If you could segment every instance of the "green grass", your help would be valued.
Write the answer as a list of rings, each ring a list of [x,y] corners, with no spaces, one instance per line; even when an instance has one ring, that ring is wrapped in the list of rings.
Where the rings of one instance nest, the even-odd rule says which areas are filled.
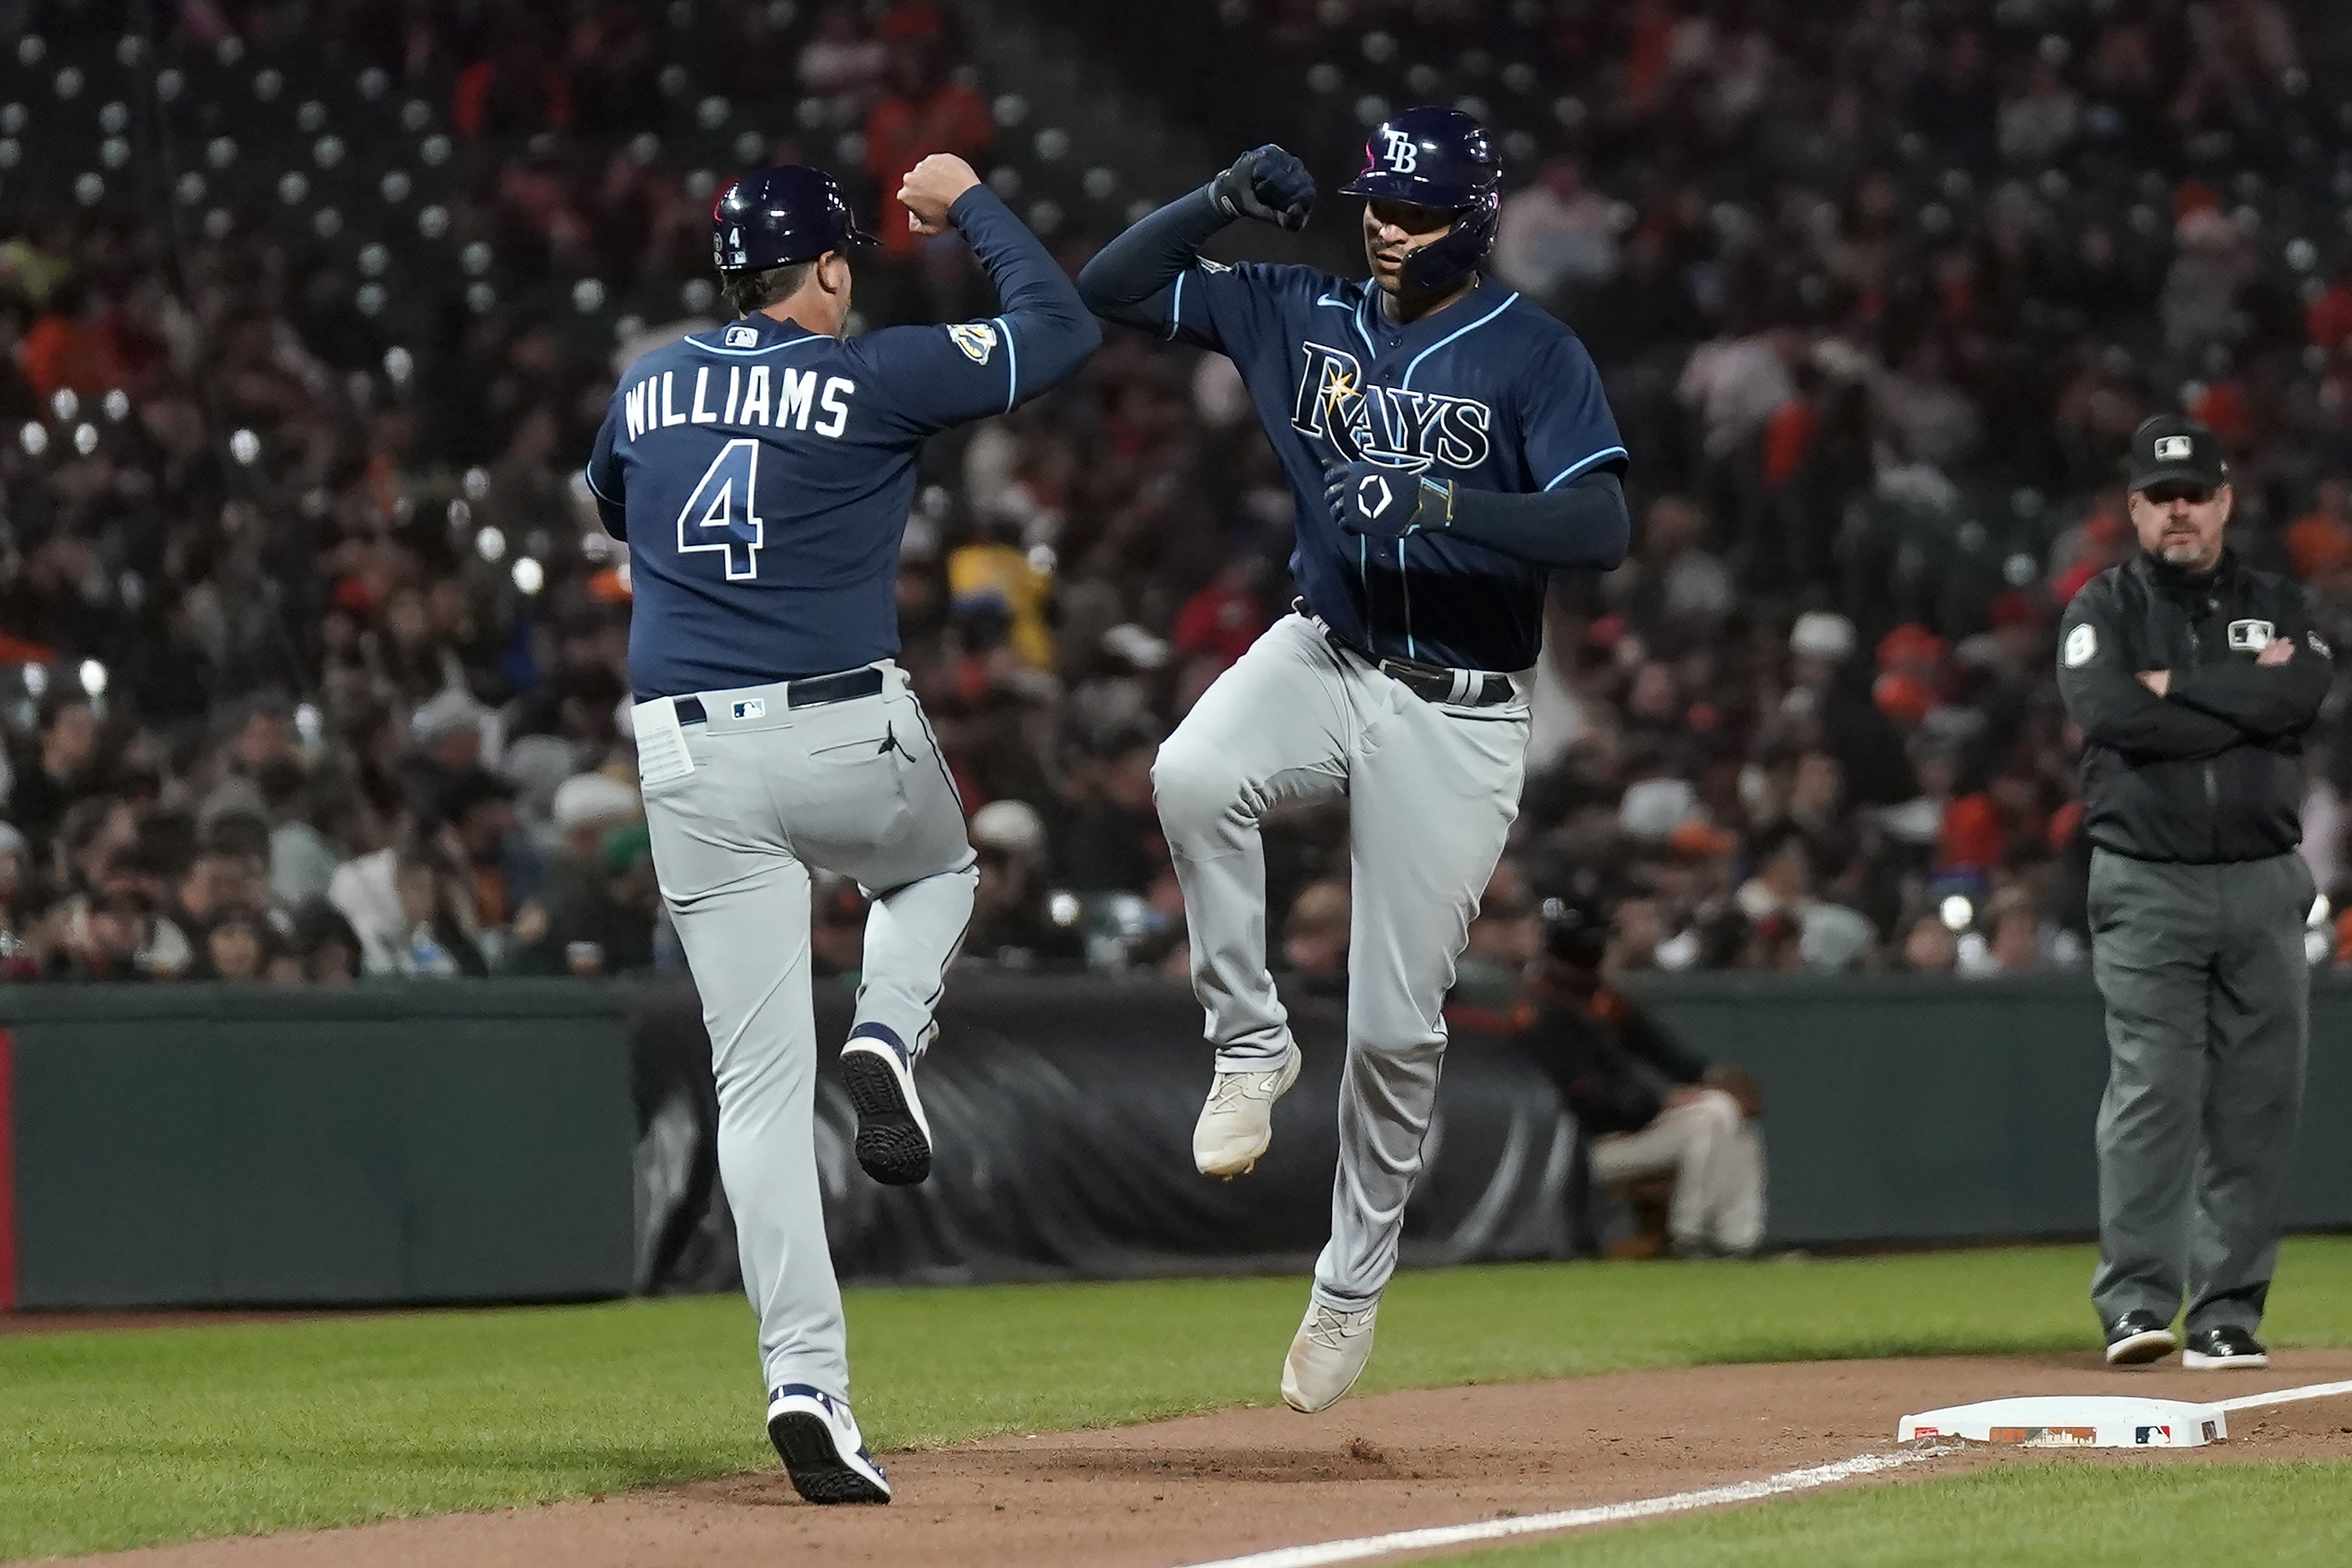
[[[543,1500],[767,1465],[749,1309],[733,1297],[600,1306],[0,1338],[0,1559]],[[1759,1265],[1528,1266],[1406,1274],[1390,1290],[1367,1390],[1501,1381],[1662,1365],[1848,1356],[2082,1350],[2093,1344],[2086,1248],[2053,1247]],[[1306,1299],[1301,1279],[1232,1279],[852,1293],[849,1308],[858,1416],[878,1448],[937,1445],[997,1433],[1118,1423],[1273,1400],[1281,1355]],[[2291,1242],[2282,1267],[2270,1336],[2284,1345],[2352,1345],[2352,1237]]]
[[[2352,1515],[2339,1506],[2352,1482],[2352,1461],[2114,1466],[2017,1459],[1969,1476],[1901,1486],[1843,1491],[1496,1550],[1447,1560],[1476,1568],[1916,1568],[1958,1563],[2019,1568],[2076,1568],[2091,1564],[2214,1563],[2340,1567],[2352,1560]]]

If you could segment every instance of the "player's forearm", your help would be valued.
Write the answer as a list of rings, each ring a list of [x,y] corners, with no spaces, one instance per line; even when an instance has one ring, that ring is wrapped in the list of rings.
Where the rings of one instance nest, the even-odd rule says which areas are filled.
[[[1150,308],[1152,301],[1197,259],[1200,246],[1232,221],[1216,204],[1210,186],[1206,185],[1151,213],[1108,244],[1079,273],[1076,286],[1087,305],[1097,315],[1125,324],[1156,330],[1164,324]]]
[[[1623,562],[1630,540],[1630,519],[1621,482],[1612,471],[1589,472],[1559,490],[1528,494],[1510,494],[1454,487],[1451,521],[1444,532],[1537,565],[1611,570]]]
[[[963,234],[997,288],[1003,305],[1003,324],[1013,346],[1016,398],[1045,389],[1071,376],[1100,343],[1101,331],[1075,285],[1044,245],[984,184],[963,193],[950,209],[949,217]]]

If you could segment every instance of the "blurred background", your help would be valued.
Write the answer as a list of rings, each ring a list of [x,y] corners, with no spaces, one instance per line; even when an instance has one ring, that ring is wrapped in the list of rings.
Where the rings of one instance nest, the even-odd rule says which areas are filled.
[[[1621,968],[2002,973],[2083,963],[2084,847],[2049,634],[2069,595],[2130,545],[2116,474],[2125,436],[2147,413],[2186,407],[2223,433],[2237,463],[2239,548],[2296,574],[2339,632],[2352,605],[2352,121],[2341,10],[2267,1],[1772,4],[1763,0],[1227,0],[1143,7],[1003,0],[730,3],[0,0],[0,976],[271,981],[677,969],[648,870],[623,708],[628,562],[595,524],[576,475],[619,365],[712,316],[707,203],[736,169],[789,159],[835,170],[887,243],[858,272],[860,326],[981,313],[991,299],[960,240],[917,241],[887,195],[924,152],[965,154],[1074,268],[1129,220],[1267,139],[1297,150],[1329,188],[1351,171],[1366,125],[1409,102],[1458,102],[1497,132],[1508,189],[1493,271],[1577,326],[1601,367],[1633,458],[1634,558],[1611,576],[1556,575],[1527,799],[1465,965],[1466,986],[1507,994],[1548,896],[1622,900]],[[899,584],[906,664],[942,734],[988,867],[971,964],[1183,969],[1182,912],[1148,797],[1154,743],[1282,607],[1292,507],[1227,362],[1118,332],[1080,379],[1032,406],[932,443]],[[1282,822],[1270,871],[1283,961],[1312,982],[1345,970],[1344,816]],[[2313,754],[2305,848],[2324,890],[2342,890],[2341,747],[2333,710]],[[1356,267],[1350,204],[1328,198],[1302,238],[1235,230],[1247,253]],[[819,889],[819,963],[855,972],[861,905],[850,887]]]
[[[884,247],[857,259],[856,329],[988,314],[994,301],[959,238],[916,239],[888,195],[925,153],[963,154],[1074,269],[1123,226],[1267,140],[1296,150],[1330,190],[1391,109],[1450,101],[1494,129],[1507,174],[1494,273],[1576,326],[1600,365],[1633,457],[1633,557],[1609,576],[1555,574],[1523,808],[1462,963],[1444,1123],[1407,1232],[1410,1261],[1583,1254],[1619,1244],[1662,1194],[1591,1181],[1586,1143],[1614,1126],[1565,1062],[1591,1020],[1623,1033],[1622,988],[1697,1050],[1612,1068],[1646,1115],[1696,1073],[1769,1123],[1773,1239],[1819,1245],[2089,1230],[2089,1110],[2105,1068],[2086,961],[2076,746],[2052,683],[2053,625],[2072,594],[2133,547],[2118,477],[2126,433],[2151,412],[2193,411],[2233,453],[2239,549],[2305,584],[2321,626],[2352,634],[2352,11],[2276,0],[1190,0],[1148,7],[1050,0],[0,0],[0,1304],[549,1296],[726,1283],[733,1268],[699,1016],[653,879],[626,716],[627,552],[601,532],[578,473],[620,368],[714,316],[708,204],[736,170],[803,160],[839,174]],[[1290,499],[1228,362],[1118,331],[1071,384],[929,447],[898,585],[903,655],[950,761],[982,859],[980,907],[927,1085],[944,1153],[929,1187],[888,1194],[854,1179],[829,1083],[819,1133],[837,1258],[856,1277],[953,1279],[1296,1263],[1318,1242],[1350,925],[1344,805],[1269,826],[1270,941],[1311,1067],[1256,1184],[1204,1190],[1181,1155],[1202,1075],[1181,902],[1150,799],[1156,744],[1289,601]],[[2340,693],[2311,746],[2304,847],[2320,888],[2310,962],[2350,963]],[[836,1031],[861,958],[859,889],[815,889],[819,1020]],[[1217,253],[1359,268],[1353,204],[1328,197],[1303,236],[1237,227]],[[2340,1152],[2314,1145],[2294,1222],[2352,1224]],[[2319,1053],[2313,1105],[2352,1104],[2352,1078]],[[2322,986],[2320,1038],[2352,1023],[2352,993]],[[6,1189],[13,1026],[16,1192]]]

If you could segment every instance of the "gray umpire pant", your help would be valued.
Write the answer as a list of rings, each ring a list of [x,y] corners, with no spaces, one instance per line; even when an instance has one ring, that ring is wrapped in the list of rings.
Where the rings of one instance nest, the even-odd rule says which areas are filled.
[[[718,1162],[737,1232],[745,1289],[760,1318],[760,1350],[768,1388],[803,1383],[845,1400],[849,1393],[844,1321],[825,1231],[814,1130],[818,1060],[810,984],[811,868],[849,876],[872,893],[853,1028],[877,1024],[919,1053],[934,1032],[933,1011],[970,917],[978,877],[956,793],[903,671],[886,662],[880,695],[793,710],[782,685],[702,694],[708,722],[683,729],[692,772],[644,786],[656,874],[699,994],[711,1046],[719,1110]]]
[[[2097,1121],[2102,1249],[2091,1296],[2104,1324],[2130,1310],[2147,1310],[2169,1323],[2188,1294],[2187,1331],[2259,1325],[2276,1259],[2287,1171],[2300,1114],[2307,1055],[2309,974],[2302,943],[2314,883],[2297,855],[2214,866],[2144,862],[2101,849],[2094,853],[2089,889],[2095,974],[2105,1004],[2111,1072]]]

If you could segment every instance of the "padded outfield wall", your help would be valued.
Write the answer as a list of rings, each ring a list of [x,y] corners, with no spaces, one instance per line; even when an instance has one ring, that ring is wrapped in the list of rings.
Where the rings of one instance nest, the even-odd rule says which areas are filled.
[[[690,992],[552,980],[403,985],[338,992],[208,986],[0,989],[0,1308],[573,1300],[732,1283],[731,1231],[716,1176],[706,1047]],[[833,1249],[845,1279],[929,1282],[1303,1268],[1327,1226],[1342,1012],[1334,999],[1301,998],[1294,1015],[1310,1067],[1278,1110],[1276,1151],[1246,1181],[1209,1184],[1189,1171],[1189,1131],[1209,1067],[1190,995],[1163,982],[982,975],[957,978],[924,1079],[941,1157],[924,1188],[880,1189],[855,1171],[846,1100],[826,1074],[818,1138]],[[1637,989],[1697,1047],[1753,1069],[1766,1091],[1775,1244],[1813,1247],[2089,1235],[2096,1219],[2091,1130],[2105,1065],[2096,995],[2080,975],[1976,983],[1717,975],[1652,978]],[[1510,1041],[1460,1030],[1405,1243],[1408,1264],[1574,1256],[1593,1245],[1574,1129],[1549,1082]],[[2316,991],[2310,1101],[2290,1206],[2296,1228],[2352,1227],[2352,984],[2326,978]],[[817,995],[821,1038],[845,1029],[849,993],[828,984]]]

